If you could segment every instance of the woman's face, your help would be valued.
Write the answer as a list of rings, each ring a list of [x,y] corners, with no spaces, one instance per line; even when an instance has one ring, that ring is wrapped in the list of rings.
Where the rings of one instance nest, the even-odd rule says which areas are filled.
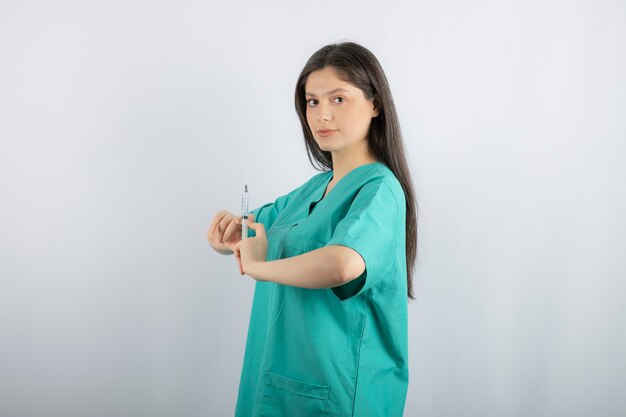
[[[366,140],[372,118],[378,116],[378,110],[374,108],[373,100],[367,100],[362,90],[347,82],[340,79],[334,67],[327,66],[310,74],[305,85],[306,109],[307,122],[316,141],[322,150],[335,152],[349,149],[358,142]],[[329,132],[324,132],[325,128]]]

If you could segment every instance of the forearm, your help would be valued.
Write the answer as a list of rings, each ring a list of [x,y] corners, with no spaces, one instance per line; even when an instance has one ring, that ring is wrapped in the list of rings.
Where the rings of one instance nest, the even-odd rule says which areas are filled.
[[[269,281],[281,284],[305,288],[329,288],[341,285],[356,277],[352,277],[347,273],[351,254],[352,249],[335,245],[330,245],[304,254],[288,258],[264,262],[255,262],[246,267],[246,274],[260,281]]]

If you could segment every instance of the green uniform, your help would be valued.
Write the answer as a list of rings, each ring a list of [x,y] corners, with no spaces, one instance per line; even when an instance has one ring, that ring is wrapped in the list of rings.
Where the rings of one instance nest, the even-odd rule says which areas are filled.
[[[401,186],[391,170],[381,161],[357,167],[344,176],[326,196],[322,198],[334,171],[322,172],[291,192],[252,211],[257,222],[264,223],[268,240],[268,261],[296,256],[329,245],[342,245],[354,249],[365,261],[366,270],[360,277],[339,287],[322,289],[308,289],[266,282],[256,283],[236,410],[236,417],[316,417],[320,416],[339,417],[357,416],[402,417],[408,384],[407,294],[405,250],[405,197]],[[251,229],[248,236],[255,236]]]

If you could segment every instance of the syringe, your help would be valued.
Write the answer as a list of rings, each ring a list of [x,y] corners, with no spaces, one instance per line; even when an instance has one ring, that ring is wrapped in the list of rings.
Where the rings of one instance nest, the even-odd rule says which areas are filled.
[[[244,192],[242,195],[242,205],[241,209],[242,215],[242,239],[244,239],[248,237],[248,227],[247,223],[248,215],[248,188],[246,183],[244,190]]]

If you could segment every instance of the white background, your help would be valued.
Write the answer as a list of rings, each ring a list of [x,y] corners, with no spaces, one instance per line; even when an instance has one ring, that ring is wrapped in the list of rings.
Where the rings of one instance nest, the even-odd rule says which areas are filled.
[[[379,58],[391,85],[408,151],[419,202],[419,259],[415,281],[416,301],[410,304],[410,382],[405,416],[621,416],[626,411],[626,164],[626,4],[622,1],[454,1],[382,2],[377,0],[297,2],[121,1],[0,1],[0,416],[229,416],[234,411],[254,281],[238,274],[234,259],[212,252],[204,236],[214,213],[223,208],[236,213],[244,182],[249,184],[253,209],[288,192],[318,173],[309,164],[293,103],[296,78],[309,56],[328,43],[349,40],[363,44]]]

